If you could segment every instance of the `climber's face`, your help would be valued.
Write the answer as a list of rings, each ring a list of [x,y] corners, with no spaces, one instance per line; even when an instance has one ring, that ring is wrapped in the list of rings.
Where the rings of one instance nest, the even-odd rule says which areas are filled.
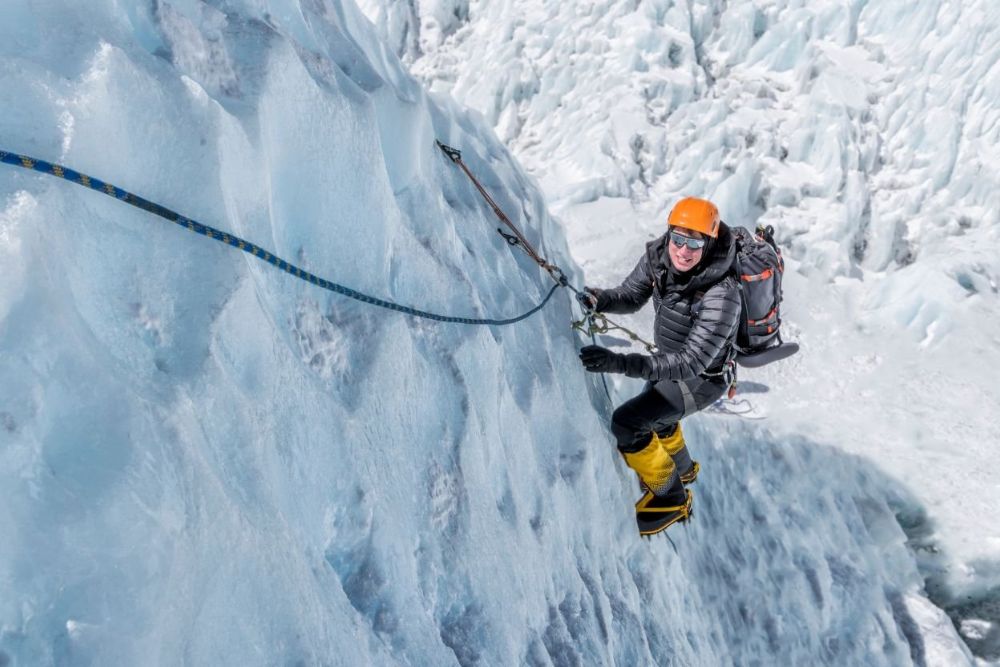
[[[676,228],[671,230],[669,235],[668,250],[670,260],[673,267],[680,272],[687,272],[696,266],[702,257],[706,240],[703,234],[689,230]]]

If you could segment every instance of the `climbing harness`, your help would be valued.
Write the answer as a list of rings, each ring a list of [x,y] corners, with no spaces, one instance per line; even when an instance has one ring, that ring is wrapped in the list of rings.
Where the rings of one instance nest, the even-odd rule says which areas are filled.
[[[272,253],[248,241],[185,217],[169,209],[105,182],[61,165],[0,150],[0,162],[30,170],[53,175],[102,193],[165,219],[189,230],[239,249],[300,279],[322,288],[362,302],[414,316],[437,321],[473,325],[507,325],[522,321],[545,306],[561,283],[557,282],[538,305],[519,316],[503,319],[472,318],[443,315],[420,310],[368,295],[319,277],[276,256]]]
[[[706,379],[715,378],[722,378],[723,382],[727,389],[727,397],[730,401],[735,397],[737,389],[737,367],[735,350],[733,350],[728,357],[719,371],[715,372],[704,371],[699,376]]]

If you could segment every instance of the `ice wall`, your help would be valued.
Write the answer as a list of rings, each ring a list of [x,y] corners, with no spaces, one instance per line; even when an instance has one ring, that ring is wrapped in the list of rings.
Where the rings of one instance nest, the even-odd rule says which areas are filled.
[[[604,430],[609,407],[593,379],[580,372],[566,293],[528,321],[510,328],[470,328],[427,323],[327,294],[248,257],[72,184],[3,166],[0,177],[0,476],[0,665],[101,664],[683,664],[766,663],[895,664],[967,657],[937,610],[928,605],[893,510],[911,501],[859,461],[806,440],[792,441],[737,423],[693,421],[688,433],[706,470],[697,490],[698,521],[672,539],[639,540],[630,516],[637,491]],[[561,234],[531,182],[481,118],[429,98],[349,2],[4,3],[0,12],[0,146],[74,167],[259,244],[325,277],[375,295],[450,314],[504,317],[524,311],[548,291],[545,276],[494,232],[495,222],[467,181],[432,147],[435,136],[464,149],[468,163],[540,249],[580,281]]]

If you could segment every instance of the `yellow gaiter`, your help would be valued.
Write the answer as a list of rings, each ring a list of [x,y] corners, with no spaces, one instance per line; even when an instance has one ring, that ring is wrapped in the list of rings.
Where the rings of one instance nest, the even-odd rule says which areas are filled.
[[[650,441],[641,451],[624,453],[625,461],[637,474],[650,491],[657,495],[665,495],[671,486],[676,468],[672,458],[666,448],[662,445],[663,441],[654,433]]]

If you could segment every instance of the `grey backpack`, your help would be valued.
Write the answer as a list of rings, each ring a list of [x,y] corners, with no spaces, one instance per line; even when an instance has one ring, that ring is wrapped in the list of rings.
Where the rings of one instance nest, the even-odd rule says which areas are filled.
[[[793,355],[798,349],[797,343],[783,343],[780,337],[782,289],[781,284],[784,266],[780,250],[774,240],[772,226],[758,226],[755,234],[742,227],[733,226],[732,230],[736,238],[737,251],[734,265],[740,287],[742,306],[736,342],[737,362],[745,367],[756,367]]]

